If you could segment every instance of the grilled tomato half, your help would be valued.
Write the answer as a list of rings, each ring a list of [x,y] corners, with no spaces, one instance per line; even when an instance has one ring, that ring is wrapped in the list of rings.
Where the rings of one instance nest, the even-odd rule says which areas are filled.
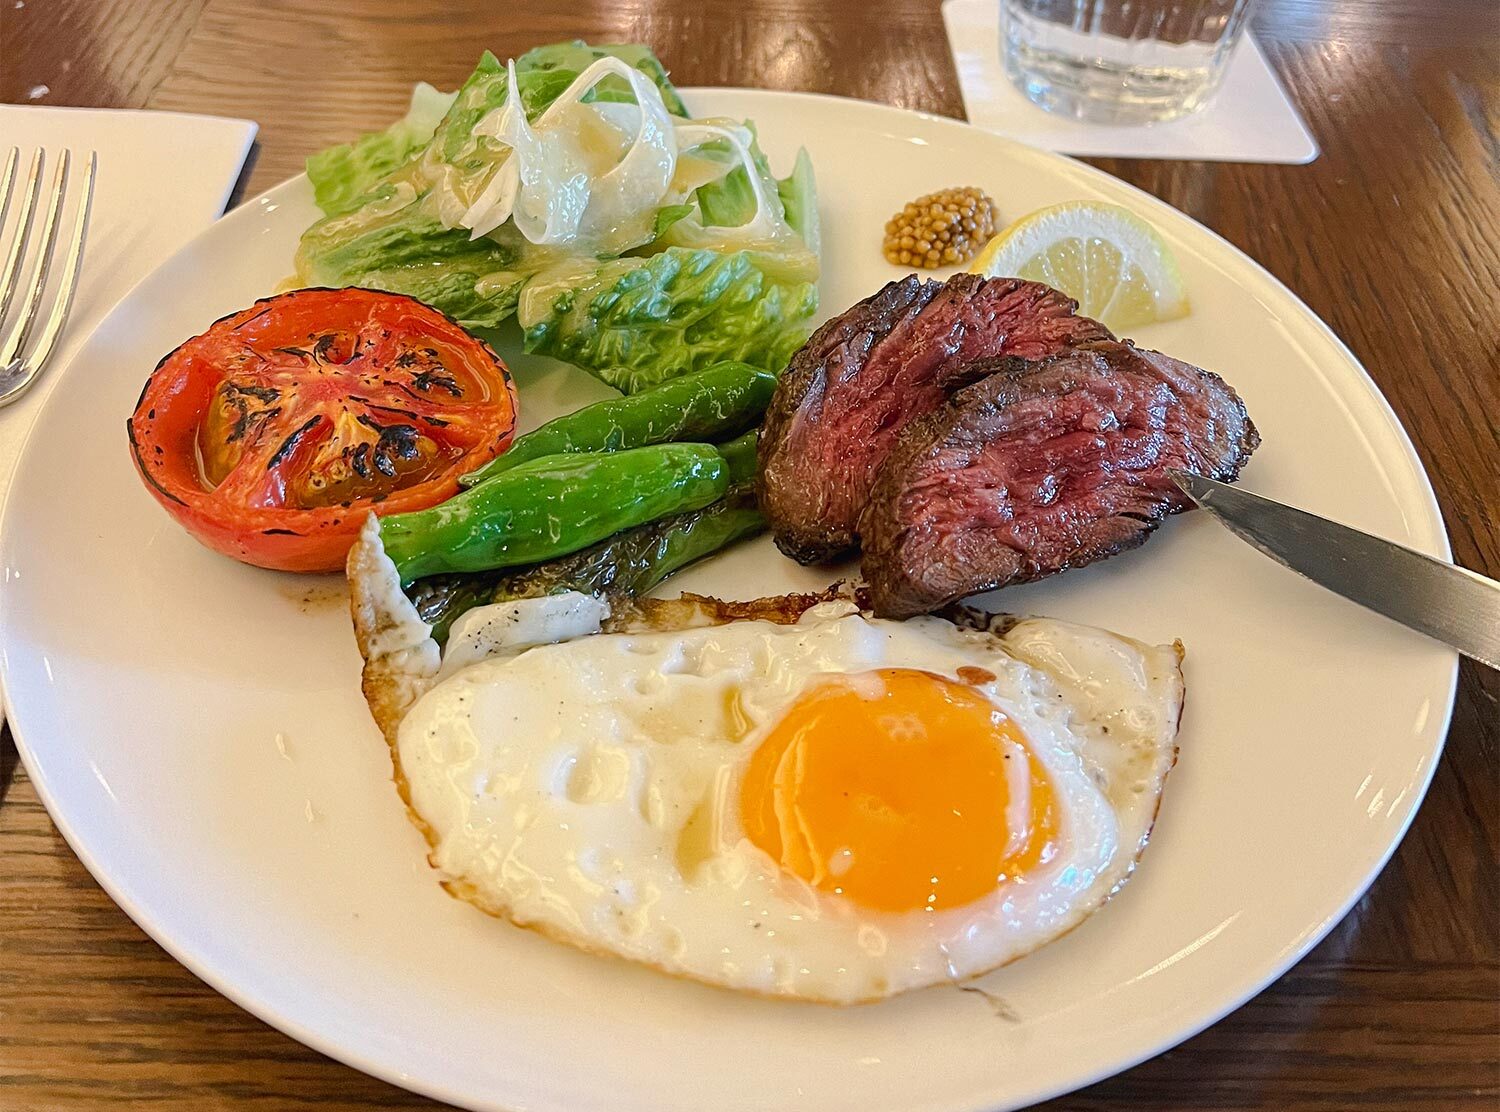
[[[508,447],[516,421],[516,394],[508,369],[489,346],[438,311],[410,297],[359,288],[298,290],[263,300],[218,322],[165,357],[148,380],[127,426],[137,470],[158,502],[199,541],[219,552],[260,567],[299,572],[339,570],[368,512],[398,513],[428,508],[459,491],[458,477],[481,466]]]

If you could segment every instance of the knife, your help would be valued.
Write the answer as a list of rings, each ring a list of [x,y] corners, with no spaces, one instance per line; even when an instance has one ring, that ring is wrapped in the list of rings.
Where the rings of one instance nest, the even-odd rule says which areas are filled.
[[[1492,668],[1500,668],[1500,582],[1329,520],[1185,471],[1169,468],[1169,476],[1185,494],[1233,533],[1282,565],[1344,597],[1444,643]]]

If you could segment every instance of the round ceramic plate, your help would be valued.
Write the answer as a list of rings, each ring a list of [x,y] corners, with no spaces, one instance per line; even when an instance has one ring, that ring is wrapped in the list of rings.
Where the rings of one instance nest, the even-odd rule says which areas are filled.
[[[359,665],[338,577],[304,578],[246,568],[199,547],[152,502],[131,468],[124,427],[144,378],[166,350],[271,290],[288,274],[299,234],[316,216],[306,180],[294,180],[234,211],[132,291],[66,371],[35,426],[0,523],[3,552],[3,684],[26,765],[57,824],[94,875],[141,927],[215,988],[296,1038],[372,1074],[473,1109],[992,1109],[1017,1107],[1100,1078],[1168,1048],[1233,1009],[1293,963],[1345,913],[1395,847],[1424,793],[1443,741],[1456,676],[1454,654],[1318,589],[1266,560],[1200,514],[1172,518],[1143,550],[986,600],[994,608],[1053,615],[1187,648],[1187,710],[1156,833],[1131,884],[1077,932],[978,982],[989,996],[943,987],[848,1010],[748,998],[588,956],[486,917],[442,893],[392,787],[387,753],[358,693]],[[1195,306],[1187,319],[1139,330],[1138,341],[1222,373],[1242,394],[1265,439],[1242,478],[1253,489],[1443,557],[1448,548],[1430,488],[1400,424],[1349,352],[1296,298],[1241,253],[1174,210],[1089,168],[947,121],[859,102],[765,92],[691,90],[695,112],[753,119],[777,169],[805,144],[815,163],[825,235],[823,309],[836,313],[897,275],[878,252],[883,221],[907,199],[945,185],[977,183],[997,198],[1004,221],[1064,199],[1104,198],[1130,206],[1157,226],[1176,251]],[[826,573],[793,567],[763,538],[694,569],[668,585],[744,598],[825,583]],[[608,392],[578,370],[512,352],[526,428]]]

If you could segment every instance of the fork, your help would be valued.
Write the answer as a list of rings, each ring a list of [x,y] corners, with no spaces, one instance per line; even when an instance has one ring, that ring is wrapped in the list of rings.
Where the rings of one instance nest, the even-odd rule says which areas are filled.
[[[38,225],[34,219],[46,154],[40,147],[33,153],[11,242],[4,248],[0,270],[0,347],[0,408],[15,402],[33,385],[50,357],[69,314],[79,277],[97,167],[97,153],[89,152],[61,276],[39,332],[31,337],[43,315],[43,301],[57,253],[61,217],[69,191],[72,151],[63,150],[54,169],[46,210]],[[20,160],[20,149],[12,146],[0,177],[0,240],[4,235]],[[21,275],[31,237],[39,232],[40,236],[28,279],[23,282]],[[8,330],[4,330],[6,317],[18,295],[20,308]]]

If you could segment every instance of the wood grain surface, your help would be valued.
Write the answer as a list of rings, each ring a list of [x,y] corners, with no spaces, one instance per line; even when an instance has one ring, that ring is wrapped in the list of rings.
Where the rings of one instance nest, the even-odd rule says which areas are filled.
[[[1458,561],[1500,576],[1500,7],[1491,0],[1281,0],[1263,5],[1254,26],[1324,152],[1310,167],[1106,160],[1098,164],[1187,211],[1266,265],[1342,335],[1385,391],[1433,477]],[[374,0],[0,0],[0,101],[172,109],[245,116],[261,121],[260,142],[237,195],[250,196],[299,170],[305,154],[398,115],[414,80],[453,87],[485,47],[503,57],[564,36],[652,43],[681,84],[735,84],[835,93],[961,117],[960,95],[935,0],[586,0],[580,3]],[[1179,1048],[1114,1079],[1045,1106],[1052,1109],[1490,1110],[1500,1103],[1500,676],[1466,663],[1447,747],[1427,801],[1388,868],[1348,918],[1306,960],[1250,1004]],[[119,911],[80,865],[42,810],[7,732],[0,744],[0,1112],[120,1108],[180,1110],[424,1108],[431,1103],[327,1060],[243,1013],[173,961]]]

